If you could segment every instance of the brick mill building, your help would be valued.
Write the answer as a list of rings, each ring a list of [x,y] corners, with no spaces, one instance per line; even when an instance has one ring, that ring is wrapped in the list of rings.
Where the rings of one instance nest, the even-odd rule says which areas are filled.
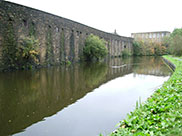
[[[168,31],[159,31],[155,32],[147,32],[133,33],[132,32],[131,37],[135,39],[136,40],[142,40],[146,41],[147,40],[151,40],[155,42],[161,42],[164,37],[169,36],[170,36],[170,32]]]

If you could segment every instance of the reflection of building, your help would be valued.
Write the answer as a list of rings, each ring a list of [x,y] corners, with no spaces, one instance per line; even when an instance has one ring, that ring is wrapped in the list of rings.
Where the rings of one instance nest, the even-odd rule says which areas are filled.
[[[170,32],[168,31],[159,31],[157,32],[148,32],[134,33],[130,34],[132,35],[130,36],[136,40],[149,40],[149,39],[155,42],[155,41],[159,42],[162,41],[163,38],[170,35]]]

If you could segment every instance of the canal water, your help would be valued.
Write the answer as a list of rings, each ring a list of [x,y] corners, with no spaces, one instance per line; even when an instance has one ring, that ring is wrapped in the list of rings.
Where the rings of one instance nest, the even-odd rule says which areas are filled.
[[[120,58],[114,58],[102,63],[86,64],[76,64],[68,66],[45,68],[33,71],[18,71],[14,72],[0,73],[0,135],[3,136],[9,135],[20,136],[97,136],[101,133],[106,135],[116,129],[115,125],[125,118],[127,114],[135,108],[136,102],[140,99],[144,101],[171,76],[171,72],[163,62],[161,57],[137,57],[135,58],[128,58],[124,59]]]

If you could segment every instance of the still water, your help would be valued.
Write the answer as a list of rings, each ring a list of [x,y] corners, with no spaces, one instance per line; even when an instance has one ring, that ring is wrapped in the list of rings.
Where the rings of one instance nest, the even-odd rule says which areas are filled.
[[[136,102],[140,99],[144,101],[158,88],[168,79],[171,74],[171,72],[163,62],[161,57],[142,57],[138,58],[126,58],[128,59],[114,58],[103,63],[87,64],[76,64],[71,66],[67,66],[46,68],[34,71],[20,71],[5,73],[0,73],[0,135],[3,136],[9,135],[20,136],[97,136],[101,133],[107,135],[115,129],[115,125],[121,120],[125,118],[127,114],[135,108]]]

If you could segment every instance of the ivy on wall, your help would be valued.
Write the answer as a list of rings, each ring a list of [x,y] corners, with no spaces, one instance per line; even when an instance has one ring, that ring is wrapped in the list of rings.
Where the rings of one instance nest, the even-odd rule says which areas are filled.
[[[17,59],[16,55],[17,49],[17,40],[16,40],[14,31],[13,26],[13,20],[10,20],[6,22],[8,23],[3,27],[5,27],[3,46],[2,61],[3,69],[11,69],[18,68],[17,63],[16,65]]]
[[[48,31],[46,37],[46,48],[47,46],[46,51],[46,65],[48,65],[49,66],[54,64],[54,56],[52,42],[52,37],[51,28],[49,25]]]
[[[60,62],[61,64],[64,60],[65,52],[64,53],[65,48],[65,44],[64,31],[62,30],[60,38]]]
[[[5,26],[4,33],[2,60],[2,64],[3,70],[7,70],[22,69],[32,69],[33,67],[37,67],[39,64],[39,41],[35,39],[32,32],[32,36],[26,37],[27,36],[20,38],[22,39],[17,40],[15,33],[15,30],[13,24],[13,19],[10,18],[7,22]]]
[[[31,22],[29,26],[29,36],[33,36],[36,37],[35,25],[34,22]]]
[[[75,41],[74,37],[74,33],[72,31],[70,38],[70,55],[69,56],[71,61],[74,61],[75,55],[75,54],[74,47],[75,49],[74,44],[74,39]]]

